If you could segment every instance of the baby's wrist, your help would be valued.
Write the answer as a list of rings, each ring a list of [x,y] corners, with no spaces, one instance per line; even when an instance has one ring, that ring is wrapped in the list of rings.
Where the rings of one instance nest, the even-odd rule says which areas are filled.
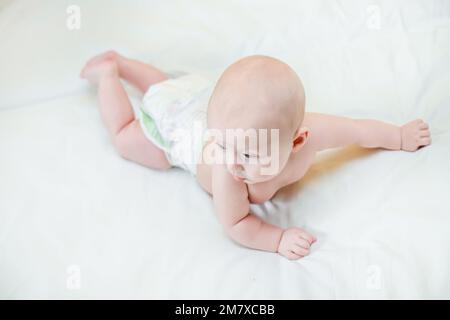
[[[280,253],[280,246],[282,242],[282,240],[284,233],[287,230],[285,229],[281,229],[281,232],[279,238],[277,247],[277,251],[275,252]]]

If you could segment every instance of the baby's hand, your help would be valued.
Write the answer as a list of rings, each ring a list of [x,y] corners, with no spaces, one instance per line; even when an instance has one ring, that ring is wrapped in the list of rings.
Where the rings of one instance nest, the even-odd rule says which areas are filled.
[[[406,124],[401,127],[401,132],[402,144],[401,149],[407,151],[416,151],[419,147],[427,145],[431,143],[430,133],[427,125],[424,121],[420,119],[416,119]]]
[[[316,241],[316,238],[305,231],[299,228],[293,227],[294,228],[289,228],[284,231],[281,238],[278,249],[278,253],[284,256],[290,260],[296,260],[305,256],[309,254],[309,250],[311,245]]]

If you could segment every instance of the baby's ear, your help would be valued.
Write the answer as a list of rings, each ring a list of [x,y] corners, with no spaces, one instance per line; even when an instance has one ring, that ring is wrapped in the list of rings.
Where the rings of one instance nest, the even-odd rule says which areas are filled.
[[[309,128],[307,127],[301,127],[297,129],[294,135],[293,142],[293,147],[292,151],[293,153],[298,152],[305,143],[307,140],[309,136]]]

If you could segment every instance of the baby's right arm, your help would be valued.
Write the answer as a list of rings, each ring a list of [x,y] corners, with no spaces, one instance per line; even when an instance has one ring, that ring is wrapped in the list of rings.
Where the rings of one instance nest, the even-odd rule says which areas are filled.
[[[250,248],[280,253],[290,259],[298,259],[308,254],[310,245],[316,240],[311,236],[301,229],[297,228],[290,228],[286,230],[265,222],[255,215],[249,212],[250,206],[248,198],[248,191],[244,182],[234,180],[223,165],[213,165],[212,172],[212,187],[213,199],[216,212],[220,221],[228,235],[235,241],[245,246]]]

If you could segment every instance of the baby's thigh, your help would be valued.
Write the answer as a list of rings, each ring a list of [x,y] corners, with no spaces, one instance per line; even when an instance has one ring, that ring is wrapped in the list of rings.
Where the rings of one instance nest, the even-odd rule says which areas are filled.
[[[145,135],[142,129],[138,119],[136,119],[123,128],[117,135],[115,139],[115,145],[119,153],[122,157],[153,169],[158,169],[163,170],[171,167],[164,152],[150,141]]]

